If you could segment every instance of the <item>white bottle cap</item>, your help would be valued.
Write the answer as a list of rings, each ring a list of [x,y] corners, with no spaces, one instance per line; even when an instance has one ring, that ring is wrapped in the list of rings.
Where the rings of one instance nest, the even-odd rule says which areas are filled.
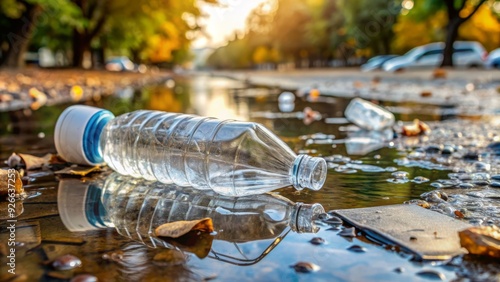
[[[74,105],[65,109],[58,119],[56,125],[54,135],[55,146],[58,153],[61,157],[67,161],[79,164],[88,165],[96,165],[103,162],[99,146],[99,136],[105,124],[114,117],[111,112],[98,108],[82,105]]]

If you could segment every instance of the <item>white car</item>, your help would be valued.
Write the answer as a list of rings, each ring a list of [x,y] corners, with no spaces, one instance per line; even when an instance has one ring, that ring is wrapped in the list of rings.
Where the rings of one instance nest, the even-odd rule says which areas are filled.
[[[490,52],[486,61],[486,67],[491,68],[500,68],[500,48],[499,48]]]
[[[436,42],[414,48],[402,56],[387,61],[382,67],[386,71],[392,72],[407,69],[427,68],[436,67],[440,65],[442,61],[445,44],[442,42]],[[478,42],[472,41],[458,41],[454,43],[453,65],[459,67],[480,67],[484,66],[487,55],[487,53],[483,46]]]

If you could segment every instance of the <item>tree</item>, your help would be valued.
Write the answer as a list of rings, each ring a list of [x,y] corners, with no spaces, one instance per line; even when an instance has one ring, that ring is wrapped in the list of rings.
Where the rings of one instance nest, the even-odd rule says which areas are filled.
[[[11,67],[20,67],[24,66],[24,55],[28,48],[36,28],[40,22],[46,24],[55,18],[59,20],[62,25],[66,24],[68,20],[78,18],[78,14],[75,14],[76,10],[68,0],[2,0],[0,3],[0,31],[0,50],[3,55],[0,61],[0,65]],[[60,16],[64,13],[70,17]]]
[[[475,5],[470,2],[474,1],[461,0],[457,1],[453,0],[442,0],[446,7],[448,19],[446,39],[445,42],[445,46],[443,54],[443,60],[441,64],[442,67],[447,66],[453,66],[453,45],[457,38],[458,34],[458,30],[461,25],[472,17],[486,0],[479,0]],[[472,11],[467,14],[468,15],[463,16],[467,11],[468,7],[472,7]]]

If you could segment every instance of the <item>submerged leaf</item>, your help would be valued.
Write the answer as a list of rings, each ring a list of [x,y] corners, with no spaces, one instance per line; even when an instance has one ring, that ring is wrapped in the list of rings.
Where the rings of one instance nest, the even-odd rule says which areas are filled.
[[[195,230],[205,232],[209,232],[207,233],[213,232],[213,224],[211,218],[204,218],[204,219],[188,221],[179,221],[162,224],[155,229],[155,235],[159,237],[164,237],[177,238],[188,233],[189,232]]]
[[[22,182],[21,177],[17,170],[12,169],[8,170],[2,170],[4,169],[0,170],[0,196],[4,196],[9,194],[9,189],[14,189],[15,191],[16,196],[23,195],[24,191]]]
[[[85,176],[93,172],[98,172],[101,170],[101,166],[87,167],[73,166],[75,167],[67,167],[61,170],[55,172],[55,174],[73,175],[84,176]]]
[[[460,242],[462,247],[466,248],[471,254],[488,256],[491,257],[500,258],[500,228],[493,226],[481,226],[477,227],[472,227],[459,232]]]

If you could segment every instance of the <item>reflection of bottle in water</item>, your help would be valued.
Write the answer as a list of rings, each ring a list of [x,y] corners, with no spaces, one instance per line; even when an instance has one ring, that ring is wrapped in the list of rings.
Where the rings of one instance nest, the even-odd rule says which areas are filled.
[[[248,122],[225,121],[188,115],[151,111],[137,111],[114,118],[110,112],[92,107],[78,105],[67,108],[60,116],[55,129],[55,143],[58,153],[66,160],[77,163],[94,164],[105,162],[113,169],[121,174],[185,186],[192,186],[198,189],[211,189],[223,195],[240,195],[257,194],[292,185],[299,190],[306,188],[317,190],[321,188],[326,178],[326,162],[321,158],[302,155],[297,156],[287,145],[260,124]]]
[[[113,173],[104,183],[91,185],[86,189],[75,189],[69,179],[60,181],[58,200],[59,210],[63,221],[70,231],[78,231],[106,227],[115,227],[119,234],[153,247],[161,246],[171,248],[170,244],[161,239],[154,236],[155,228],[165,223],[183,220],[194,220],[207,217],[211,218],[216,232],[214,240],[236,243],[267,239],[272,239],[286,235],[290,229],[296,232],[316,232],[317,228],[312,221],[325,209],[319,204],[310,204],[294,203],[287,199],[278,195],[266,194],[234,198],[156,182],[150,182]],[[74,199],[82,199],[83,204],[76,204]],[[87,194],[75,197],[75,193]]]

